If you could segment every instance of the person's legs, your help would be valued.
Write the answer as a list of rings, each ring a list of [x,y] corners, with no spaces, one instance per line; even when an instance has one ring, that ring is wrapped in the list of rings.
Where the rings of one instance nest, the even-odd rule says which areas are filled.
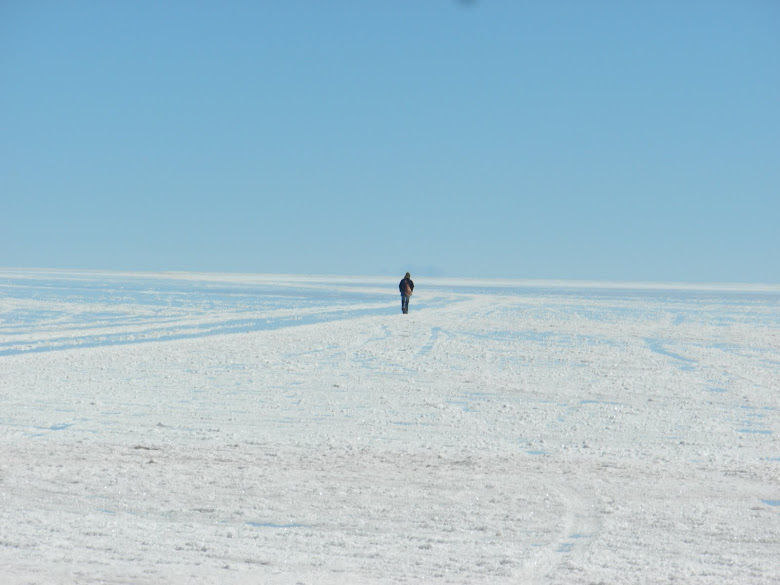
[[[403,294],[401,295],[402,305],[402,311],[405,315],[408,311],[409,296]]]

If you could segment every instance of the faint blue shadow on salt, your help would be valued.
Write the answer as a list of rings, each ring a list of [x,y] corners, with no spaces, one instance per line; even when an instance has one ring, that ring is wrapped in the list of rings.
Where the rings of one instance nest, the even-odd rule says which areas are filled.
[[[580,405],[597,405],[618,406],[622,407],[625,406],[623,403],[611,401],[606,401],[590,399],[585,399],[580,401]]]
[[[435,344],[442,332],[442,329],[439,327],[432,327],[430,331],[430,335],[428,341],[417,353],[418,356],[423,356],[428,354],[434,348]]]
[[[561,542],[556,552],[567,553],[572,551],[576,543],[575,541],[581,539],[590,538],[587,534],[576,533],[571,535],[567,537],[573,541]]]
[[[780,500],[762,500],[763,503],[773,507],[780,507]]]
[[[538,446],[535,440],[526,438],[527,437],[521,437],[516,441],[521,448],[523,448],[523,452],[531,456],[543,456],[548,455],[548,451],[540,448],[534,448]]]
[[[62,431],[66,430],[75,425],[72,423],[61,423],[59,424],[52,425],[48,427],[32,427],[38,430]]]
[[[259,528],[285,529],[300,528],[307,528],[311,526],[300,523],[290,523],[282,524],[284,523],[262,522],[246,522],[245,524],[252,527]]]
[[[750,434],[769,435],[774,433],[770,430],[765,428],[767,424],[763,421],[766,419],[766,412],[775,412],[777,409],[773,407],[762,407],[758,408],[749,406],[741,406],[740,409],[747,412],[748,419],[741,421],[739,424],[743,425],[743,428],[738,429],[738,432]]]
[[[648,348],[655,353],[665,356],[684,363],[685,365],[680,367],[685,371],[689,371],[694,368],[690,364],[697,364],[696,360],[684,356],[666,349],[662,340],[650,338],[645,338],[645,342]]]

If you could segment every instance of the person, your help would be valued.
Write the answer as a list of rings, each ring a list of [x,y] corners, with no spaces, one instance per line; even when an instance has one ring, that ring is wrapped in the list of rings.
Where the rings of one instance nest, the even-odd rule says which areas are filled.
[[[399,286],[399,290],[401,294],[401,298],[402,310],[403,314],[408,314],[408,306],[410,297],[414,289],[414,283],[411,278],[409,272],[407,272],[404,278],[400,281]]]

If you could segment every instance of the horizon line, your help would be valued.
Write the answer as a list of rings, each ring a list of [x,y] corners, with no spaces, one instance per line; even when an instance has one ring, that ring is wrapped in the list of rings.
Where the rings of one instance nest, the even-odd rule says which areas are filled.
[[[709,281],[641,280],[542,278],[534,278],[435,276],[423,275],[414,278],[424,279],[438,286],[481,286],[489,288],[510,286],[529,287],[537,286],[569,288],[596,288],[642,290],[693,290],[763,292],[775,292],[780,294],[780,283],[765,282]],[[53,273],[78,275],[93,274],[123,275],[135,277],[150,276],[184,279],[195,277],[210,279],[221,279],[229,277],[245,280],[247,277],[264,279],[277,278],[297,280],[341,280],[345,281],[368,280],[374,282],[398,276],[387,274],[337,274],[311,273],[281,273],[179,270],[140,270],[76,268],[8,267],[0,265],[0,276],[5,272],[36,273]]]

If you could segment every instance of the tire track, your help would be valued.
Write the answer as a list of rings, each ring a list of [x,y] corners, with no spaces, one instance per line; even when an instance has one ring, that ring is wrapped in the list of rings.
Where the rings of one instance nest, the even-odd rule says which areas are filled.
[[[597,511],[596,498],[584,491],[582,485],[560,480],[550,481],[550,474],[541,474],[538,485],[543,485],[557,501],[562,509],[563,526],[555,535],[546,547],[542,548],[539,552],[522,570],[522,583],[538,583],[565,582],[572,577],[561,573],[576,559],[581,559],[592,546],[601,529],[601,521]]]

